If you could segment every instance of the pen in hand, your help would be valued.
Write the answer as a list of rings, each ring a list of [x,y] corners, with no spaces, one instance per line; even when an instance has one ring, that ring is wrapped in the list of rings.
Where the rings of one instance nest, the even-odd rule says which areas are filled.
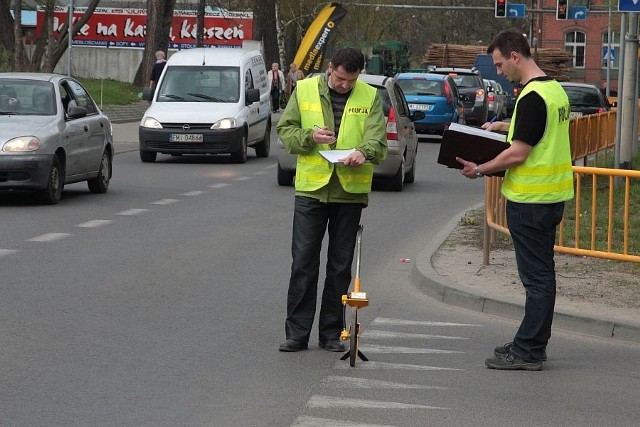
[[[332,132],[325,128],[327,127],[322,127],[318,125],[314,125],[314,128],[317,130],[323,130],[328,132],[328,135],[327,133],[319,134],[319,136],[324,137],[328,137],[332,138],[332,141],[328,142],[323,142],[321,143],[331,144],[335,144],[336,140],[334,136],[333,132]]]

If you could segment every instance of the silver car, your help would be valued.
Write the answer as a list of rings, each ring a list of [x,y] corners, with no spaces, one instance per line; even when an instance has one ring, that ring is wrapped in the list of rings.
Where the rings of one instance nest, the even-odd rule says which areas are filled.
[[[383,105],[383,110],[387,124],[387,135],[388,151],[387,158],[379,164],[374,166],[374,185],[385,184],[392,191],[402,191],[404,183],[414,183],[415,177],[418,139],[415,129],[414,121],[424,119],[424,112],[418,111],[411,114],[403,92],[395,79],[391,77],[365,74],[360,74],[359,79],[376,88]],[[295,174],[297,156],[288,152],[282,143],[278,138],[278,153],[277,180],[279,185],[288,186],[292,185]]]
[[[86,180],[91,193],[106,193],[112,174],[113,144],[111,123],[106,115],[102,113],[83,86],[73,78],[57,74],[33,73],[0,73],[0,190],[35,190],[45,204],[59,203],[64,185]]]

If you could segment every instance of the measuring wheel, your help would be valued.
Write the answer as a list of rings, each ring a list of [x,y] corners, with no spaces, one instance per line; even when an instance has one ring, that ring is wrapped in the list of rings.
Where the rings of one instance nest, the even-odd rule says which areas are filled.
[[[361,292],[360,287],[361,283],[360,278],[360,262],[361,244],[362,226],[360,226],[357,233],[356,244],[356,273],[354,281],[354,291],[342,296],[342,301],[345,308],[343,316],[343,322],[346,312],[346,306],[353,307],[353,312],[350,325],[348,331],[346,328],[346,323],[341,335],[341,340],[350,340],[350,346],[349,351],[342,356],[340,360],[345,360],[349,357],[350,366],[354,367],[358,357],[364,361],[369,361],[359,349],[358,345],[360,334],[360,325],[358,322],[358,309],[368,306],[369,301],[365,292]]]

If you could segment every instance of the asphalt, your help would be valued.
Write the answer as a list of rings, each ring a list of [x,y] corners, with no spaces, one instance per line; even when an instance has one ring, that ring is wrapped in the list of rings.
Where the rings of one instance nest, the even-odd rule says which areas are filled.
[[[482,293],[455,283],[439,275],[434,269],[431,263],[432,256],[456,227],[465,212],[462,212],[448,223],[423,250],[415,259],[411,279],[415,286],[430,297],[443,303],[510,319],[520,320],[524,312],[523,304],[515,303],[502,299],[497,295]],[[636,320],[620,316],[603,316],[597,312],[572,312],[556,307],[554,318],[554,328],[603,337],[640,343],[640,314]],[[146,100],[126,105],[111,105],[102,107],[113,123],[116,154],[124,152],[138,150],[137,128],[138,124],[149,104]]]

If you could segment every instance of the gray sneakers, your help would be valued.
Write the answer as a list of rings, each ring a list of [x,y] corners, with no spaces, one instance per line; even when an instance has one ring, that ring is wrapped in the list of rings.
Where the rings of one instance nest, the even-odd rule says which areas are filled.
[[[494,355],[497,357],[506,357],[510,352],[511,347],[513,346],[513,342],[511,342],[504,344],[505,345],[495,347],[494,351]],[[542,362],[547,360],[546,350],[543,354]]]
[[[543,370],[543,362],[527,362],[510,353],[504,356],[497,356],[492,358],[486,359],[485,364],[489,369],[506,370],[515,370],[538,371]]]

